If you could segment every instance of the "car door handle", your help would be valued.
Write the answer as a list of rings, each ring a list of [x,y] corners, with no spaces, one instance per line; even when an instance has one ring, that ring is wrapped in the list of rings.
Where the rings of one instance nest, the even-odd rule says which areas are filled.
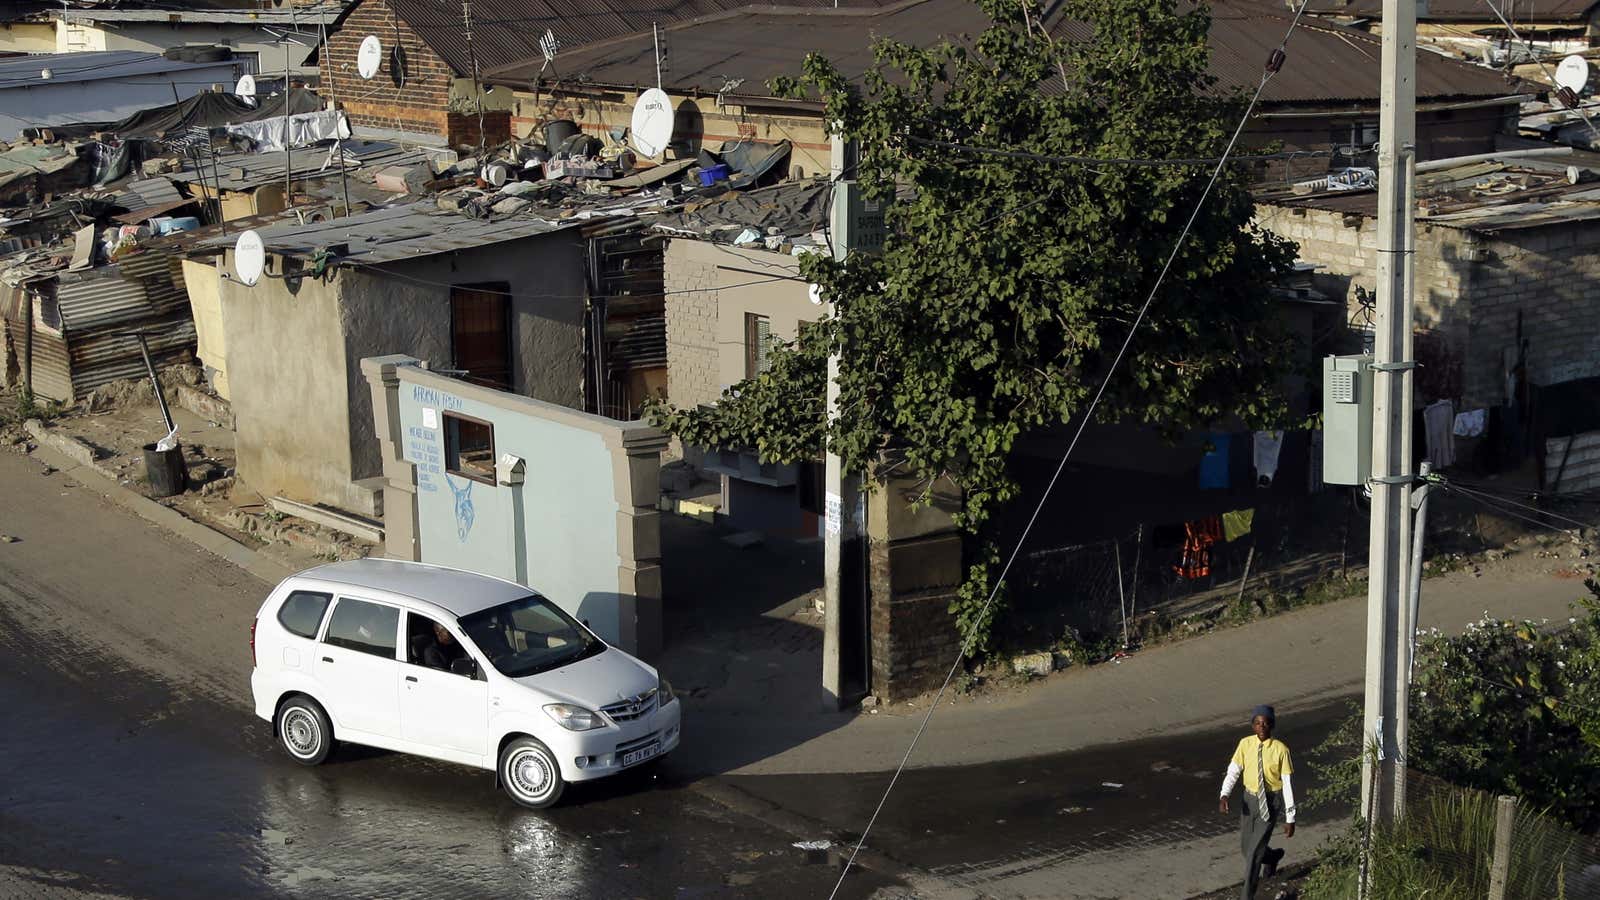
[[[323,656],[322,659],[323,662],[332,663],[335,661],[330,657]]]
[[[416,676],[408,675],[404,677],[406,681],[416,683],[418,680]]]

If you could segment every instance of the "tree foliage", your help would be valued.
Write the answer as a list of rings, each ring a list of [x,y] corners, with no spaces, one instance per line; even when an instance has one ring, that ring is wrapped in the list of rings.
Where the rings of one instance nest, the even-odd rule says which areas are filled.
[[[1600,704],[1596,704],[1595,662],[1600,659],[1600,607],[1590,600],[1565,626],[1550,630],[1547,623],[1483,618],[1470,624],[1462,635],[1448,636],[1432,630],[1419,638],[1409,725],[1410,760],[1414,767],[1457,785],[1516,796],[1580,828],[1591,831],[1600,826]]]
[[[802,75],[772,85],[783,96],[820,99],[840,135],[860,145],[854,176],[869,196],[888,201],[890,234],[880,255],[805,256],[801,272],[834,304],[835,314],[773,354],[773,370],[730,389],[713,409],[651,408],[654,421],[693,444],[754,447],[765,459],[789,462],[815,457],[826,443],[867,484],[883,475],[884,452],[893,449],[896,469],[928,484],[948,475],[964,492],[959,522],[974,537],[996,507],[1018,496],[1007,458],[1021,434],[1067,422],[1086,408],[1205,187],[1209,166],[1080,165],[999,158],[931,145],[925,141],[1098,158],[1183,158],[1220,155],[1242,108],[1238,96],[1220,96],[1207,72],[1209,13],[1178,0],[1063,0],[1054,22],[1077,24],[1045,32],[1034,0],[978,0],[993,24],[979,35],[920,48],[886,39],[874,43],[875,65],[855,80],[819,55],[807,58]],[[1271,283],[1292,260],[1291,246],[1253,227],[1248,176],[1239,166],[1224,170],[1097,411],[1099,419],[1155,423],[1169,433],[1237,418],[1255,426],[1276,423],[1284,411],[1278,389],[1290,357],[1270,299]],[[983,643],[988,623],[978,619],[997,549],[971,540],[969,577],[952,609],[963,632]],[[828,353],[839,355],[840,416],[829,428],[821,401]]]

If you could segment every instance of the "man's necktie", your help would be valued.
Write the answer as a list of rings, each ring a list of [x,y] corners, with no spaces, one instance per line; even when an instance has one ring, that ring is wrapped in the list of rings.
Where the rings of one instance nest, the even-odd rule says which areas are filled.
[[[1258,741],[1257,763],[1258,787],[1256,796],[1258,801],[1259,815],[1263,822],[1271,822],[1271,814],[1268,804],[1268,792],[1264,762],[1264,750],[1266,742]]]

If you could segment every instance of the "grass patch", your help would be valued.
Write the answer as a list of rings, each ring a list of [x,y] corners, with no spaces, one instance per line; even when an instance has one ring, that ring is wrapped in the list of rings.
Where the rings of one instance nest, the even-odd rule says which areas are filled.
[[[1407,817],[1398,823],[1378,829],[1372,834],[1369,879],[1372,900],[1414,900],[1418,898],[1487,898],[1496,834],[1496,799],[1487,793],[1442,784],[1411,803]],[[1505,897],[1509,900],[1551,900],[1565,895],[1566,862],[1578,838],[1535,810],[1519,806],[1516,814]],[[1306,900],[1354,900],[1358,897],[1361,827],[1358,823],[1319,853],[1317,866],[1302,888]]]
[[[62,404],[48,400],[41,402],[29,390],[18,388],[0,397],[0,425],[19,424],[29,419],[37,419],[48,421],[64,414],[67,410]]]

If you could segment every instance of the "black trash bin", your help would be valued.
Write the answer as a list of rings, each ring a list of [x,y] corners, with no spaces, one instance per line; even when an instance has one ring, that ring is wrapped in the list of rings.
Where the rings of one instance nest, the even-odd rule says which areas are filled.
[[[157,450],[157,443],[143,444],[143,451],[147,477],[152,494],[158,497],[174,496],[186,490],[188,482],[186,464],[184,460],[181,445],[177,445],[167,450]]]

